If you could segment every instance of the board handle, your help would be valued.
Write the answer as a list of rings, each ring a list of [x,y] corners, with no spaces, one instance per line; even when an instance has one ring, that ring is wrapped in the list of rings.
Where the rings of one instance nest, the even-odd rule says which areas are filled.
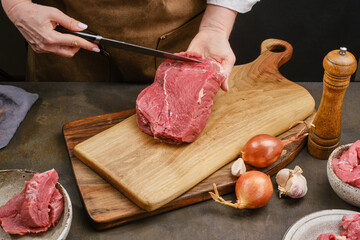
[[[287,42],[282,40],[276,39],[266,39],[268,40],[264,40],[261,44],[261,55],[263,56],[270,57],[272,62],[277,69],[292,58],[293,48],[290,43]]]

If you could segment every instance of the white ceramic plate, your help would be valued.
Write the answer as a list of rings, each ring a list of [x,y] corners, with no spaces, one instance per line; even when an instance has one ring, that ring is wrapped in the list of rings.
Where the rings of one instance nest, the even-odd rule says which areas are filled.
[[[0,227],[0,240],[16,239],[27,240],[33,239],[60,240],[65,240],[67,236],[70,229],[72,218],[72,207],[70,198],[64,187],[61,184],[57,183],[56,188],[63,194],[64,198],[64,210],[63,214],[60,219],[55,226],[50,228],[46,231],[41,233],[35,234],[26,234],[22,236],[18,235],[11,235],[7,233]],[[34,172],[26,170],[0,170],[0,206],[4,205],[10,198],[16,194],[21,192],[25,186],[25,180],[29,180],[33,177]]]
[[[334,209],[330,210],[324,210],[312,213],[300,219],[291,226],[284,235],[283,240],[315,240],[320,234],[327,233],[331,233],[337,236],[345,230],[340,226],[340,224],[343,216],[349,214],[359,214],[359,212],[347,210]]]

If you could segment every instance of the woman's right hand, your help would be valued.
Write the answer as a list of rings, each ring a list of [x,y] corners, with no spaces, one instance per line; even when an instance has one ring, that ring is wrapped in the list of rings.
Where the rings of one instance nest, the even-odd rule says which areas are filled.
[[[21,33],[35,52],[40,53],[54,53],[61,56],[68,57],[74,56],[79,50],[81,48],[91,51],[100,52],[100,50],[97,45],[79,37],[68,34],[63,34],[54,30],[58,23],[59,24],[72,31],[81,31],[87,28],[88,26],[66,15],[58,9],[32,3],[30,0],[2,0],[2,4],[5,11],[10,20],[11,20]]]

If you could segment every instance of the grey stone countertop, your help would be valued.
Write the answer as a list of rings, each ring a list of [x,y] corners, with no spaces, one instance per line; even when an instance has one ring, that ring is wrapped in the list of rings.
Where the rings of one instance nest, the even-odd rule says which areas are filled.
[[[72,199],[74,214],[71,229],[67,239],[84,239],[88,240],[99,239],[233,239],[276,240],[281,239],[291,225],[303,216],[320,210],[331,209],[345,209],[359,211],[359,209],[348,204],[339,198],[331,188],[326,176],[326,161],[316,159],[310,156],[305,147],[288,167],[292,168],[296,165],[301,165],[308,182],[308,194],[302,199],[279,199],[275,189],[272,199],[265,207],[254,210],[238,210],[215,203],[211,200],[200,203],[103,231],[98,231],[92,228],[77,188],[62,133],[62,128],[65,123],[82,118],[134,108],[137,95],[147,85],[131,85],[115,83],[35,83],[18,82],[14,83],[1,83],[20,87],[30,92],[39,94],[39,100],[35,103],[22,123],[8,146],[0,151],[0,169],[29,169],[41,172],[55,167],[59,174],[61,184],[66,188]],[[351,83],[345,95],[342,114],[342,131],[341,144],[350,143],[360,139],[360,83]],[[322,92],[322,82],[302,82],[298,84],[305,87],[313,96],[318,108]],[[224,198],[235,201],[235,194],[227,194]],[[272,177],[273,184],[276,190],[275,179]]]

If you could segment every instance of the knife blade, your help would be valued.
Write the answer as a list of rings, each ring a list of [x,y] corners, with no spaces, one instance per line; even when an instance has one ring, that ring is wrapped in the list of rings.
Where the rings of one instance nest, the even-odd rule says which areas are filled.
[[[201,61],[196,59],[190,58],[159,50],[145,47],[133,44],[102,37],[101,35],[96,35],[84,32],[74,32],[69,30],[65,28],[58,24],[55,30],[62,33],[71,34],[83,38],[96,44],[100,44],[100,45],[113,47],[138,53],[153,56],[159,57],[176,60],[201,63]]]

